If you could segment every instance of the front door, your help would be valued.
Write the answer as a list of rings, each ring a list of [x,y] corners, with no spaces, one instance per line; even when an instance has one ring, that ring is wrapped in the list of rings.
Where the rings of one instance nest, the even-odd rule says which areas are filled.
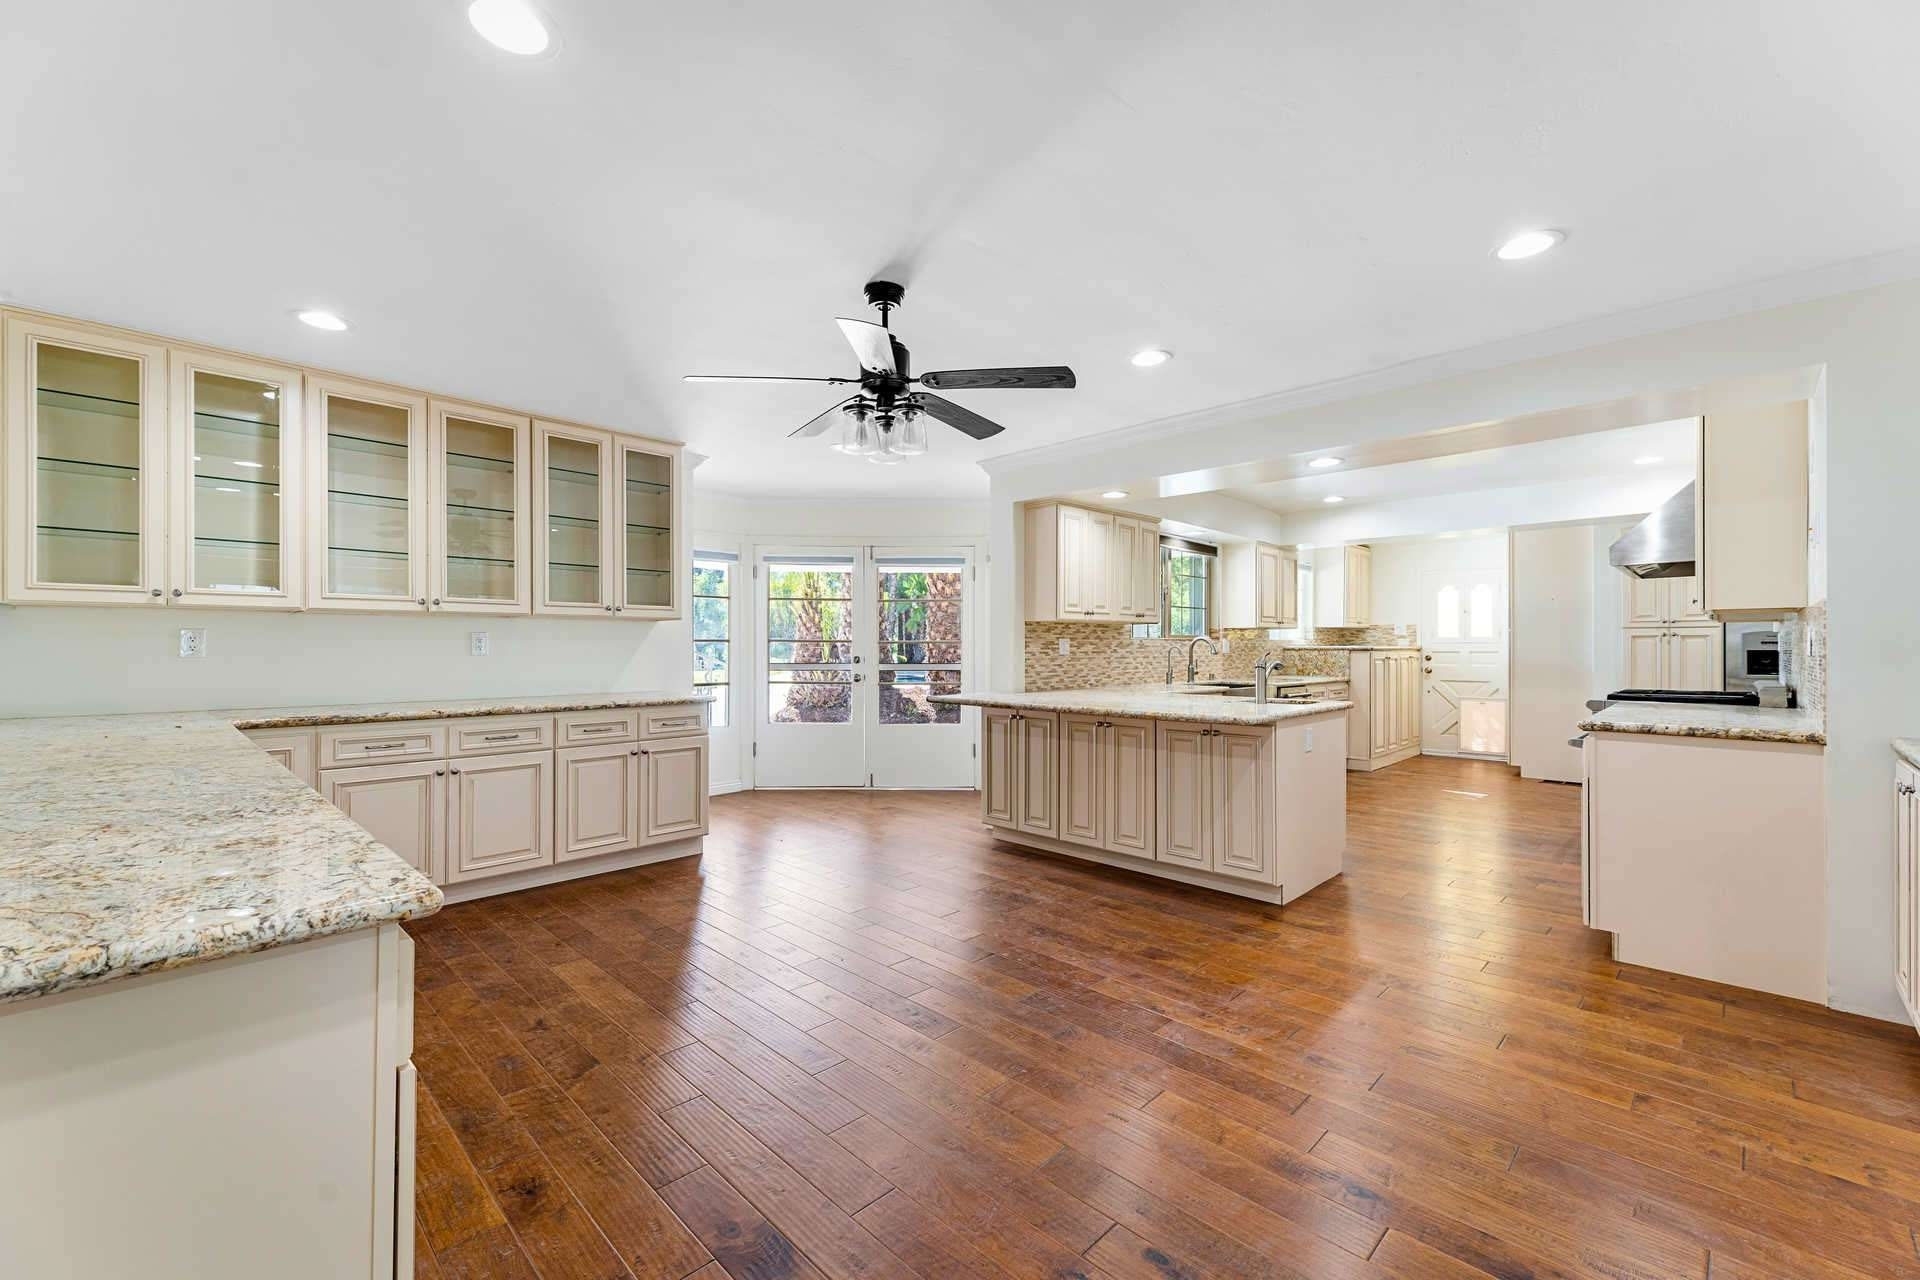
[[[1422,621],[1423,656],[1422,741],[1424,753],[1505,757],[1507,749],[1507,615],[1504,572],[1486,569],[1429,572],[1425,582],[1426,618]]]
[[[764,787],[970,788],[975,784],[975,710],[930,702],[933,694],[960,691],[970,624],[972,557],[965,549],[922,550],[866,547],[762,549],[756,558],[762,650],[756,723],[755,786]]]

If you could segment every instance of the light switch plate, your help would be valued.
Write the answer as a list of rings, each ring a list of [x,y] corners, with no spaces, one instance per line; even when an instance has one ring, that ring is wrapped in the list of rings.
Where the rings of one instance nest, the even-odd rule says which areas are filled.
[[[490,656],[490,634],[485,631],[475,631],[470,633],[470,655],[478,657]]]
[[[1306,727],[1303,734],[1304,753],[1312,753],[1314,749],[1314,729],[1311,727]]]
[[[1058,641],[1058,652],[1060,656],[1069,656],[1071,647],[1069,638],[1061,637]]]
[[[206,645],[206,632],[204,628],[183,628],[179,630],[178,647],[178,657],[183,658],[199,658],[204,656]]]

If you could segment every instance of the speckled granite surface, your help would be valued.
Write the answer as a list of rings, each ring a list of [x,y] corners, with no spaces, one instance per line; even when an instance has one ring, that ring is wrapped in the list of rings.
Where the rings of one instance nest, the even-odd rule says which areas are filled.
[[[241,729],[294,728],[370,722],[385,722],[516,714],[537,714],[644,707],[712,701],[711,693],[658,691],[634,691],[613,693],[532,696],[528,697],[237,709],[217,713]]]
[[[1226,699],[1217,694],[1186,692],[1182,686],[1147,685],[1032,692],[966,692],[956,695],[939,695],[931,700],[966,705],[1194,722],[1260,725],[1350,709],[1353,703],[1336,700],[1308,702],[1276,700],[1262,707],[1250,700]]]
[[[443,900],[437,887],[245,739],[223,715],[193,713],[0,721],[0,775],[7,783],[0,805],[0,1002],[23,1000],[148,972],[212,960],[433,913]]]
[[[1666,703],[1617,704],[1580,722],[1579,729],[1589,731],[1825,745],[1824,720],[1808,709],[1702,706]]]
[[[1894,750],[1901,759],[1916,768],[1920,768],[1920,739],[1896,739],[1893,743]]]

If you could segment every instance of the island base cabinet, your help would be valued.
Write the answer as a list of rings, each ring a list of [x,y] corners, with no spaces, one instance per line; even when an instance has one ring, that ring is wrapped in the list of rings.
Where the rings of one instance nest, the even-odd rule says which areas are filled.
[[[1211,869],[1209,827],[1214,794],[1210,782],[1212,728],[1202,725],[1161,722],[1157,732],[1159,822],[1157,859],[1165,862],[1202,870]]]
[[[1898,933],[1895,971],[1896,987],[1912,1021],[1920,1028],[1920,991],[1916,991],[1916,974],[1920,974],[1920,771],[1903,761],[1896,766],[1895,780],[1896,878]]]
[[[708,827],[708,742],[704,737],[662,744],[656,743],[642,749],[642,844],[652,844],[704,834]]]
[[[983,714],[983,757],[982,766],[983,818],[988,824],[1039,836],[1055,837],[1058,833],[1057,743],[1060,717],[1054,713],[1021,712],[989,707]]]
[[[1159,860],[1219,874],[1278,886],[1273,843],[1273,728],[1162,723],[1157,734],[1161,762],[1159,796],[1161,814]]]
[[[320,795],[432,881],[442,882],[446,873],[446,851],[447,766],[444,761],[421,761],[320,770],[318,775]]]
[[[21,1278],[192,1277],[196,1280],[407,1280],[411,1273],[414,1143],[409,1133],[414,945],[397,923],[24,1002],[0,1011],[0,1237],[0,1273]]]
[[[554,862],[553,791],[553,752],[531,752],[453,761],[449,767],[447,883],[451,883],[550,865]]]
[[[1115,720],[1076,714],[1059,715],[1059,838],[1064,841],[1146,858],[1154,857],[1155,774],[1153,721]]]

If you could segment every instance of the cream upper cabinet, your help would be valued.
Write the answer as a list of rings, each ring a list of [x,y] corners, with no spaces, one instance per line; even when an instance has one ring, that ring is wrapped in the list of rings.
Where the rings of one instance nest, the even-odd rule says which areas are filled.
[[[1627,688],[1640,689],[1653,689],[1664,688],[1666,628],[1662,627],[1630,627],[1625,630],[1624,674]]]
[[[613,616],[614,586],[616,499],[612,434],[591,428],[536,422],[535,429],[534,480],[534,609],[536,613]]]
[[[1298,625],[1298,554],[1295,549],[1262,542],[1223,545],[1218,563],[1219,573],[1218,616],[1221,626],[1231,628],[1261,628],[1292,627]]]
[[[682,553],[683,496],[680,482],[681,448],[641,442],[625,437],[615,436],[618,481],[617,585],[614,600],[615,616],[641,620],[679,617],[686,556]]]
[[[1371,625],[1371,548],[1364,545],[1351,545],[1344,548],[1344,568],[1343,625],[1351,626]]]
[[[1624,629],[1624,666],[1627,687],[1679,690],[1720,690],[1724,683],[1723,629],[1716,624],[1683,626],[1630,627]]]
[[[1807,546],[1809,527],[1808,405],[1805,400],[1713,413],[1701,421],[1696,484],[1696,546],[1706,610],[1715,616],[1799,609],[1808,605]]]
[[[525,614],[531,607],[532,557],[531,469],[532,435],[530,419],[480,406],[436,399],[429,401],[430,608],[449,612]]]
[[[1902,760],[1895,765],[1894,788],[1896,851],[1897,949],[1895,968],[1896,987],[1912,1021],[1920,1028],[1920,982],[1915,981],[1920,969],[1920,772]]]
[[[167,354],[164,347],[101,331],[11,315],[5,320],[6,596],[18,602],[157,603],[166,599],[166,418]]]
[[[315,375],[308,376],[306,415],[310,485],[307,519],[310,542],[307,607],[410,612],[425,611],[428,600],[428,417],[425,397],[394,388]]]
[[[302,606],[305,590],[302,419],[303,376],[298,369],[187,349],[174,349],[171,362],[171,426],[169,599],[182,604],[291,609]]]
[[[1711,624],[1715,621],[1705,608],[1699,577],[1691,575],[1683,577],[1644,579],[1622,571],[1624,587],[1623,618],[1627,626]]]
[[[1143,622],[1159,616],[1159,526],[1156,520],[1050,502],[1028,506],[1025,515],[1026,618],[1031,621],[1082,621]]]

